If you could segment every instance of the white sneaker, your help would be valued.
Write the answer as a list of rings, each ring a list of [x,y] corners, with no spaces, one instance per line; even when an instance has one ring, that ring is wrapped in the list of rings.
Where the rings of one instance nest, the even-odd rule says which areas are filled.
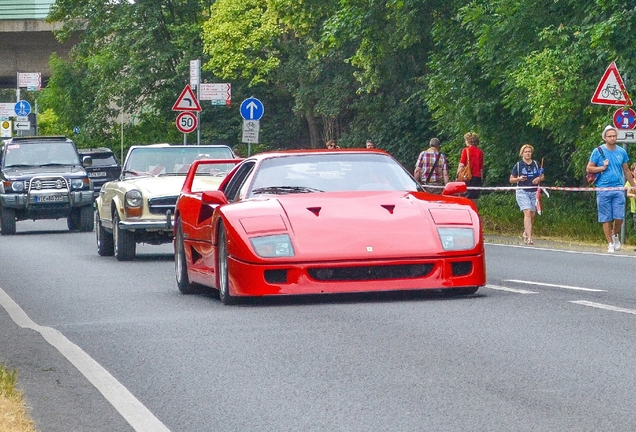
[[[621,242],[620,242],[618,234],[614,234],[612,237],[613,242],[615,251],[619,251],[621,248]]]
[[[610,253],[614,253],[615,251],[615,247],[614,243],[609,243],[607,252]]]

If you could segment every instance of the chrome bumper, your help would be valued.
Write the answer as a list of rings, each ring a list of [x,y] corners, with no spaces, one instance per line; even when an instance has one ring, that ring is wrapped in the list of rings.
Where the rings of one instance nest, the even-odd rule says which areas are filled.
[[[132,221],[128,220],[124,221],[120,221],[118,224],[119,229],[126,230],[142,230],[171,231],[173,230],[172,215],[172,211],[166,211],[166,216],[165,220],[148,220]]]
[[[93,191],[89,190],[90,191],[74,191],[64,194],[63,199],[58,201],[53,201],[37,202],[35,197],[45,196],[48,194],[20,193],[0,194],[0,201],[3,207],[8,208],[20,209],[35,208],[49,204],[62,204],[73,208],[86,206],[93,202]]]

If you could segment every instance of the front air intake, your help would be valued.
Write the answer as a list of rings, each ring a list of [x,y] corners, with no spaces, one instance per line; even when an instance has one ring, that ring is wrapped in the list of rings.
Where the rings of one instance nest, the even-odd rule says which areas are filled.
[[[421,278],[427,276],[433,269],[433,264],[409,264],[405,265],[368,266],[346,267],[336,267],[312,268],[308,270],[309,276],[315,280],[320,281],[361,281]]]
[[[452,268],[452,275],[455,276],[464,276],[470,274],[472,270],[472,262],[468,261],[469,262],[454,262],[451,264]]]

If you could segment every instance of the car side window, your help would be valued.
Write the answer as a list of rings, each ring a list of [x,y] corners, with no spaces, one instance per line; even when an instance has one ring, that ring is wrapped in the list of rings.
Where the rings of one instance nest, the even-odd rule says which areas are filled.
[[[237,200],[241,187],[249,176],[253,169],[255,164],[254,162],[246,162],[240,167],[227,184],[223,190],[229,202],[232,202]]]

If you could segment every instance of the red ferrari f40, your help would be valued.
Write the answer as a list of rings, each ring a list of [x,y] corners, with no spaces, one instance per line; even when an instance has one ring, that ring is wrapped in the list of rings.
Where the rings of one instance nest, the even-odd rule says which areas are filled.
[[[196,160],[189,170],[175,209],[175,263],[177,286],[182,293],[194,293],[197,283],[218,290],[220,299],[225,304],[231,304],[241,297],[366,292],[401,290],[438,290],[457,295],[472,295],[486,283],[484,246],[482,228],[476,207],[470,200],[456,195],[466,192],[466,184],[454,182],[446,185],[442,195],[428,194],[403,166],[387,153],[381,150],[343,149],[272,152],[259,154],[240,161],[222,160]],[[204,172],[202,165],[237,164],[216,190],[196,189],[197,172]]]

